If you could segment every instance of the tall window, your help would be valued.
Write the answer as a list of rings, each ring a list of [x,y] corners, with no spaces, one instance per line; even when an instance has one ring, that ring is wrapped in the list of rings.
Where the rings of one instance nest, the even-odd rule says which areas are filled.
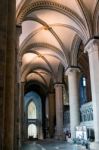
[[[80,80],[80,103],[81,105],[87,102],[86,88],[86,80],[85,76],[82,76]]]
[[[28,119],[36,119],[37,118],[36,115],[36,106],[34,102],[30,102],[28,106]]]
[[[32,124],[31,123],[28,127],[28,139],[29,137],[36,138],[37,138],[37,129],[36,125]]]
[[[86,87],[86,78],[84,77],[82,78],[83,82],[83,87]]]

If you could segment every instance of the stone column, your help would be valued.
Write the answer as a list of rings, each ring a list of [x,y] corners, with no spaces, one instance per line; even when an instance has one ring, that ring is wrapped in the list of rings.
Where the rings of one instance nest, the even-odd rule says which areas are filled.
[[[28,139],[28,120],[27,122],[28,118],[28,112],[24,112],[24,117],[23,130],[23,137],[22,135],[23,142]]]
[[[23,135],[24,137],[24,82],[20,82],[19,85],[19,150],[21,147],[22,143],[24,139]]]
[[[2,38],[7,40],[6,41],[6,42],[0,44],[5,44],[6,46],[6,51],[5,74],[5,91],[4,100],[5,98],[4,107],[4,132],[3,145],[3,149],[6,150],[13,150],[14,148],[14,101],[15,83],[15,39],[15,28],[16,30],[15,21],[16,8],[16,4],[15,0],[9,0],[11,1],[6,0],[1,1],[1,7],[4,8],[1,10],[5,13],[0,15],[2,19],[5,15],[6,16],[5,21],[7,24],[6,29],[4,25],[4,27],[2,27],[2,31],[6,32],[6,36],[2,35]],[[5,7],[2,7],[2,5],[5,3]],[[4,2],[6,1],[6,3]],[[1,21],[2,23],[2,20]]]
[[[0,6],[0,23],[1,21],[0,26],[0,149],[2,150],[3,148],[4,132],[4,107],[5,95],[4,97],[5,93],[5,83],[6,67],[6,57],[7,41],[7,15],[8,11],[7,11],[8,9],[7,2],[8,4],[7,0],[1,0],[0,3],[1,3]]]
[[[55,86],[55,93],[56,107],[56,134],[55,132],[56,136],[56,139],[60,139],[59,140],[63,139],[63,84],[60,83],[56,84],[55,84],[54,88]]]
[[[43,97],[42,100],[42,124],[43,130],[42,128],[43,132],[43,139],[47,138],[46,137],[46,110],[45,97]]]
[[[15,69],[15,89],[16,93],[15,91],[15,97],[14,110],[15,114],[14,112],[14,128],[15,126],[14,135],[15,138],[14,143],[14,149],[17,150],[18,148],[19,134],[18,136],[19,130],[19,81],[20,67],[21,67],[18,61],[19,49],[19,39],[21,32],[22,34],[22,30],[21,26],[18,26],[17,24],[16,29],[16,49],[15,54],[16,52],[15,57],[15,63],[16,61],[15,66],[16,64]]]
[[[55,94],[53,93],[49,93],[48,99],[49,101],[49,134],[50,138],[53,138],[54,137],[55,129],[55,123],[54,125],[55,121]]]
[[[79,69],[77,68],[68,68],[66,72],[66,75],[68,75],[68,80],[69,92],[69,96],[70,112],[70,123],[71,135],[71,139],[75,138],[75,131],[76,125],[77,127],[80,123],[80,112],[79,108],[80,110],[79,105],[79,93],[78,89],[79,91],[78,85],[77,74],[79,71]]]
[[[94,125],[95,137],[95,142],[98,142],[99,144],[99,39],[92,39],[92,41],[91,39],[85,47],[85,53],[86,51],[88,52],[89,60],[90,71],[91,85],[92,96],[93,110]]]

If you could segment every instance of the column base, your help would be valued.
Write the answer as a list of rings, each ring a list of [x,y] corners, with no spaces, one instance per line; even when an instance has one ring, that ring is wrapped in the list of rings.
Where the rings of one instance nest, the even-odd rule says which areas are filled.
[[[21,150],[22,146],[22,145],[21,141],[22,143],[21,139],[19,139],[18,148],[18,150]]]
[[[56,140],[65,140],[65,136],[64,133],[62,134],[56,134],[55,137]]]
[[[95,150],[99,150],[99,142],[91,142],[90,145],[90,149]]]

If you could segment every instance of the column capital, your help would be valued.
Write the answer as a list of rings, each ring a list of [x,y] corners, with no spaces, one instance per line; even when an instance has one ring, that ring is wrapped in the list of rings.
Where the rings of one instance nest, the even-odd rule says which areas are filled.
[[[85,54],[86,52],[91,53],[97,51],[99,48],[98,49],[99,45],[99,39],[97,38],[96,40],[95,38],[90,40],[89,41],[85,46],[84,50]]]
[[[54,86],[54,88],[59,87],[64,87],[64,84],[62,83],[55,83]]]
[[[80,72],[80,68],[78,67],[72,66],[74,67],[68,67],[66,71],[65,70],[65,75],[67,75],[71,74],[75,72]]]
[[[20,36],[20,35],[22,32],[22,26],[20,25],[16,25],[16,35],[19,36]]]

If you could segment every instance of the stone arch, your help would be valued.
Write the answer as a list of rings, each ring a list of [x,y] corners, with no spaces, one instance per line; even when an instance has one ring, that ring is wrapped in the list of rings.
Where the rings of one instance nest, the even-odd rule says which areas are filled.
[[[25,9],[20,8],[24,11],[21,12],[23,13],[19,13],[22,11],[19,11],[18,15],[17,13],[17,24],[21,24],[23,20],[24,20],[27,15],[33,11],[41,9],[48,9],[56,11],[61,13],[67,16],[73,20],[71,21],[74,21],[77,25],[78,26],[79,26],[82,32],[82,33],[86,33],[86,37],[87,35],[86,30],[86,26],[84,22],[81,18],[82,17],[80,17],[74,12],[70,9],[65,6],[62,5],[55,2],[45,1],[41,1],[37,2],[31,2],[30,5],[29,5],[25,7],[24,8]]]
[[[72,45],[71,50],[70,62],[71,66],[77,66],[77,56],[78,52],[81,42],[81,40],[79,36],[77,35],[75,35]]]
[[[29,44],[29,45],[21,49],[20,47],[19,57],[18,55],[19,63],[22,59],[22,56],[26,53],[37,53],[36,50],[38,48],[46,48],[52,51],[53,52],[55,52],[57,56],[54,56],[59,59],[64,66],[65,68],[65,65],[68,65],[66,59],[66,58],[62,52],[60,51],[61,50],[56,47],[50,44],[46,43],[32,43],[34,44]]]
[[[40,67],[38,66],[38,67],[34,67],[31,65],[31,66],[30,65],[25,68],[24,70],[26,71],[21,73],[22,76],[21,76],[21,82],[23,82],[26,81],[26,76],[33,71],[37,70],[37,69],[44,70],[51,75],[52,78],[55,79],[55,75],[53,74],[53,72],[50,71],[49,69],[43,67]],[[29,66],[30,66],[30,67]],[[28,70],[27,69],[28,69]]]
[[[93,18],[93,25],[94,31],[94,35],[99,36],[99,1],[97,1],[97,2],[94,13]]]

